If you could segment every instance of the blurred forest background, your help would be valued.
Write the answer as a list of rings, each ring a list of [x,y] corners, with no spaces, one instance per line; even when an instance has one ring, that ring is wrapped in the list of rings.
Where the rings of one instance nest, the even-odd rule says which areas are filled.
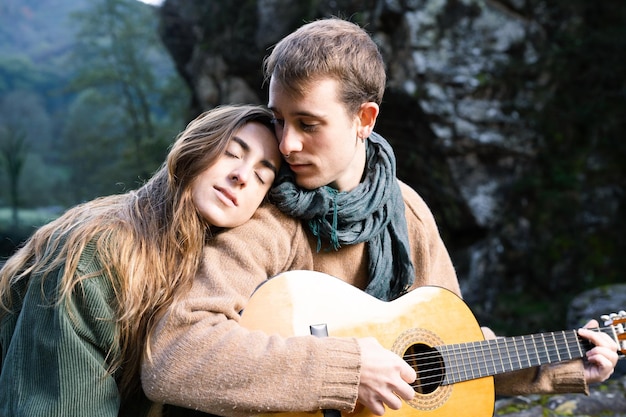
[[[169,55],[162,45],[157,32],[158,20],[153,8],[137,1],[48,0],[1,0],[0,5],[0,199],[3,256],[33,231],[33,227],[56,216],[68,207],[98,196],[122,192],[135,188],[152,174],[162,162],[175,134],[185,126],[190,92],[176,71]]]
[[[239,101],[266,103],[260,72],[261,59],[272,44],[305,21],[331,15],[347,16],[368,28],[380,44],[389,68],[389,86],[377,130],[391,141],[398,154],[398,176],[419,191],[432,208],[458,270],[466,298],[480,320],[507,334],[519,334],[563,327],[569,301],[583,290],[624,282],[626,267],[626,211],[625,198],[626,140],[626,2],[575,0],[452,0],[354,1],[350,0],[291,2],[276,0],[166,0],[161,8],[132,0],[0,0],[0,256],[5,257],[39,225],[73,205],[98,196],[134,189],[160,165],[174,136],[199,112],[221,103]]]

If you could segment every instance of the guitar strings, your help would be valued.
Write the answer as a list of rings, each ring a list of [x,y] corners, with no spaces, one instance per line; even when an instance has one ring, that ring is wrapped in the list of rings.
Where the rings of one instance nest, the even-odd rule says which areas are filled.
[[[447,384],[469,380],[538,365],[577,358],[584,355],[581,344],[591,345],[589,341],[579,337],[576,331],[564,331],[506,338],[504,337],[476,342],[439,346],[425,352],[405,354],[403,358],[418,372],[418,378],[412,387],[429,387],[434,385],[439,386],[443,381]],[[565,350],[558,348],[558,343],[565,343]],[[604,331],[611,328],[593,329],[593,330]],[[468,354],[479,359],[473,361]]]
[[[469,348],[483,347],[486,346],[490,348],[496,347],[501,351],[503,346],[509,350],[507,342],[511,342],[515,344],[513,347],[517,349],[520,342],[523,342],[523,347],[527,349],[526,344],[526,340],[530,340],[533,344],[532,348],[536,349],[536,344],[535,339],[539,340],[540,343],[544,345],[545,351],[549,353],[558,351],[558,349],[550,350],[550,346],[545,343],[549,343],[552,345],[556,342],[576,342],[585,344],[587,340],[579,337],[575,331],[565,332],[559,332],[547,333],[525,336],[505,337],[501,337],[494,339],[438,346],[435,348],[443,349],[445,348],[448,353],[455,354],[459,352],[465,353],[469,351]],[[435,357],[440,357],[437,352],[428,351],[411,354],[405,354],[404,358],[421,358],[430,356]],[[554,340],[544,340],[547,335]],[[556,335],[560,335],[558,341]]]

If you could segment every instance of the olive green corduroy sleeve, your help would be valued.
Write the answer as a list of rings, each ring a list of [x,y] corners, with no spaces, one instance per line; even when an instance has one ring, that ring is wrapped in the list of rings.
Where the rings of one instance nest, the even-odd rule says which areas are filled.
[[[111,292],[104,278],[86,280],[72,299],[71,315],[64,303],[55,303],[57,292],[58,278],[63,274],[60,270],[56,276],[50,276],[43,282],[34,276],[24,297],[22,308],[14,324],[13,332],[4,358],[0,382],[0,415],[13,416],[81,417],[86,416],[117,417],[119,409],[119,394],[113,377],[107,373],[105,357],[113,343],[115,328],[111,303]]]

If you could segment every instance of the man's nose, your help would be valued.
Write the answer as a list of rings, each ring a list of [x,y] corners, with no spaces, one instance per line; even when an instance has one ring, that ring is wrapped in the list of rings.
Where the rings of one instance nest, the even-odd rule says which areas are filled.
[[[302,150],[302,139],[300,134],[296,130],[285,125],[282,132],[280,139],[279,149],[283,156],[288,156],[295,152],[298,152]]]

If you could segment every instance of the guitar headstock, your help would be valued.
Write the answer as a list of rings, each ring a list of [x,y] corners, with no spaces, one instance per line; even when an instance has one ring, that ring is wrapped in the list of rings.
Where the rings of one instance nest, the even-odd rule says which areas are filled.
[[[626,354],[626,330],[625,326],[626,322],[626,311],[623,310],[618,313],[612,313],[608,315],[602,315],[600,319],[604,321],[604,326],[610,326],[611,330],[611,334],[614,338],[618,345],[618,352],[621,352],[622,354]]]

